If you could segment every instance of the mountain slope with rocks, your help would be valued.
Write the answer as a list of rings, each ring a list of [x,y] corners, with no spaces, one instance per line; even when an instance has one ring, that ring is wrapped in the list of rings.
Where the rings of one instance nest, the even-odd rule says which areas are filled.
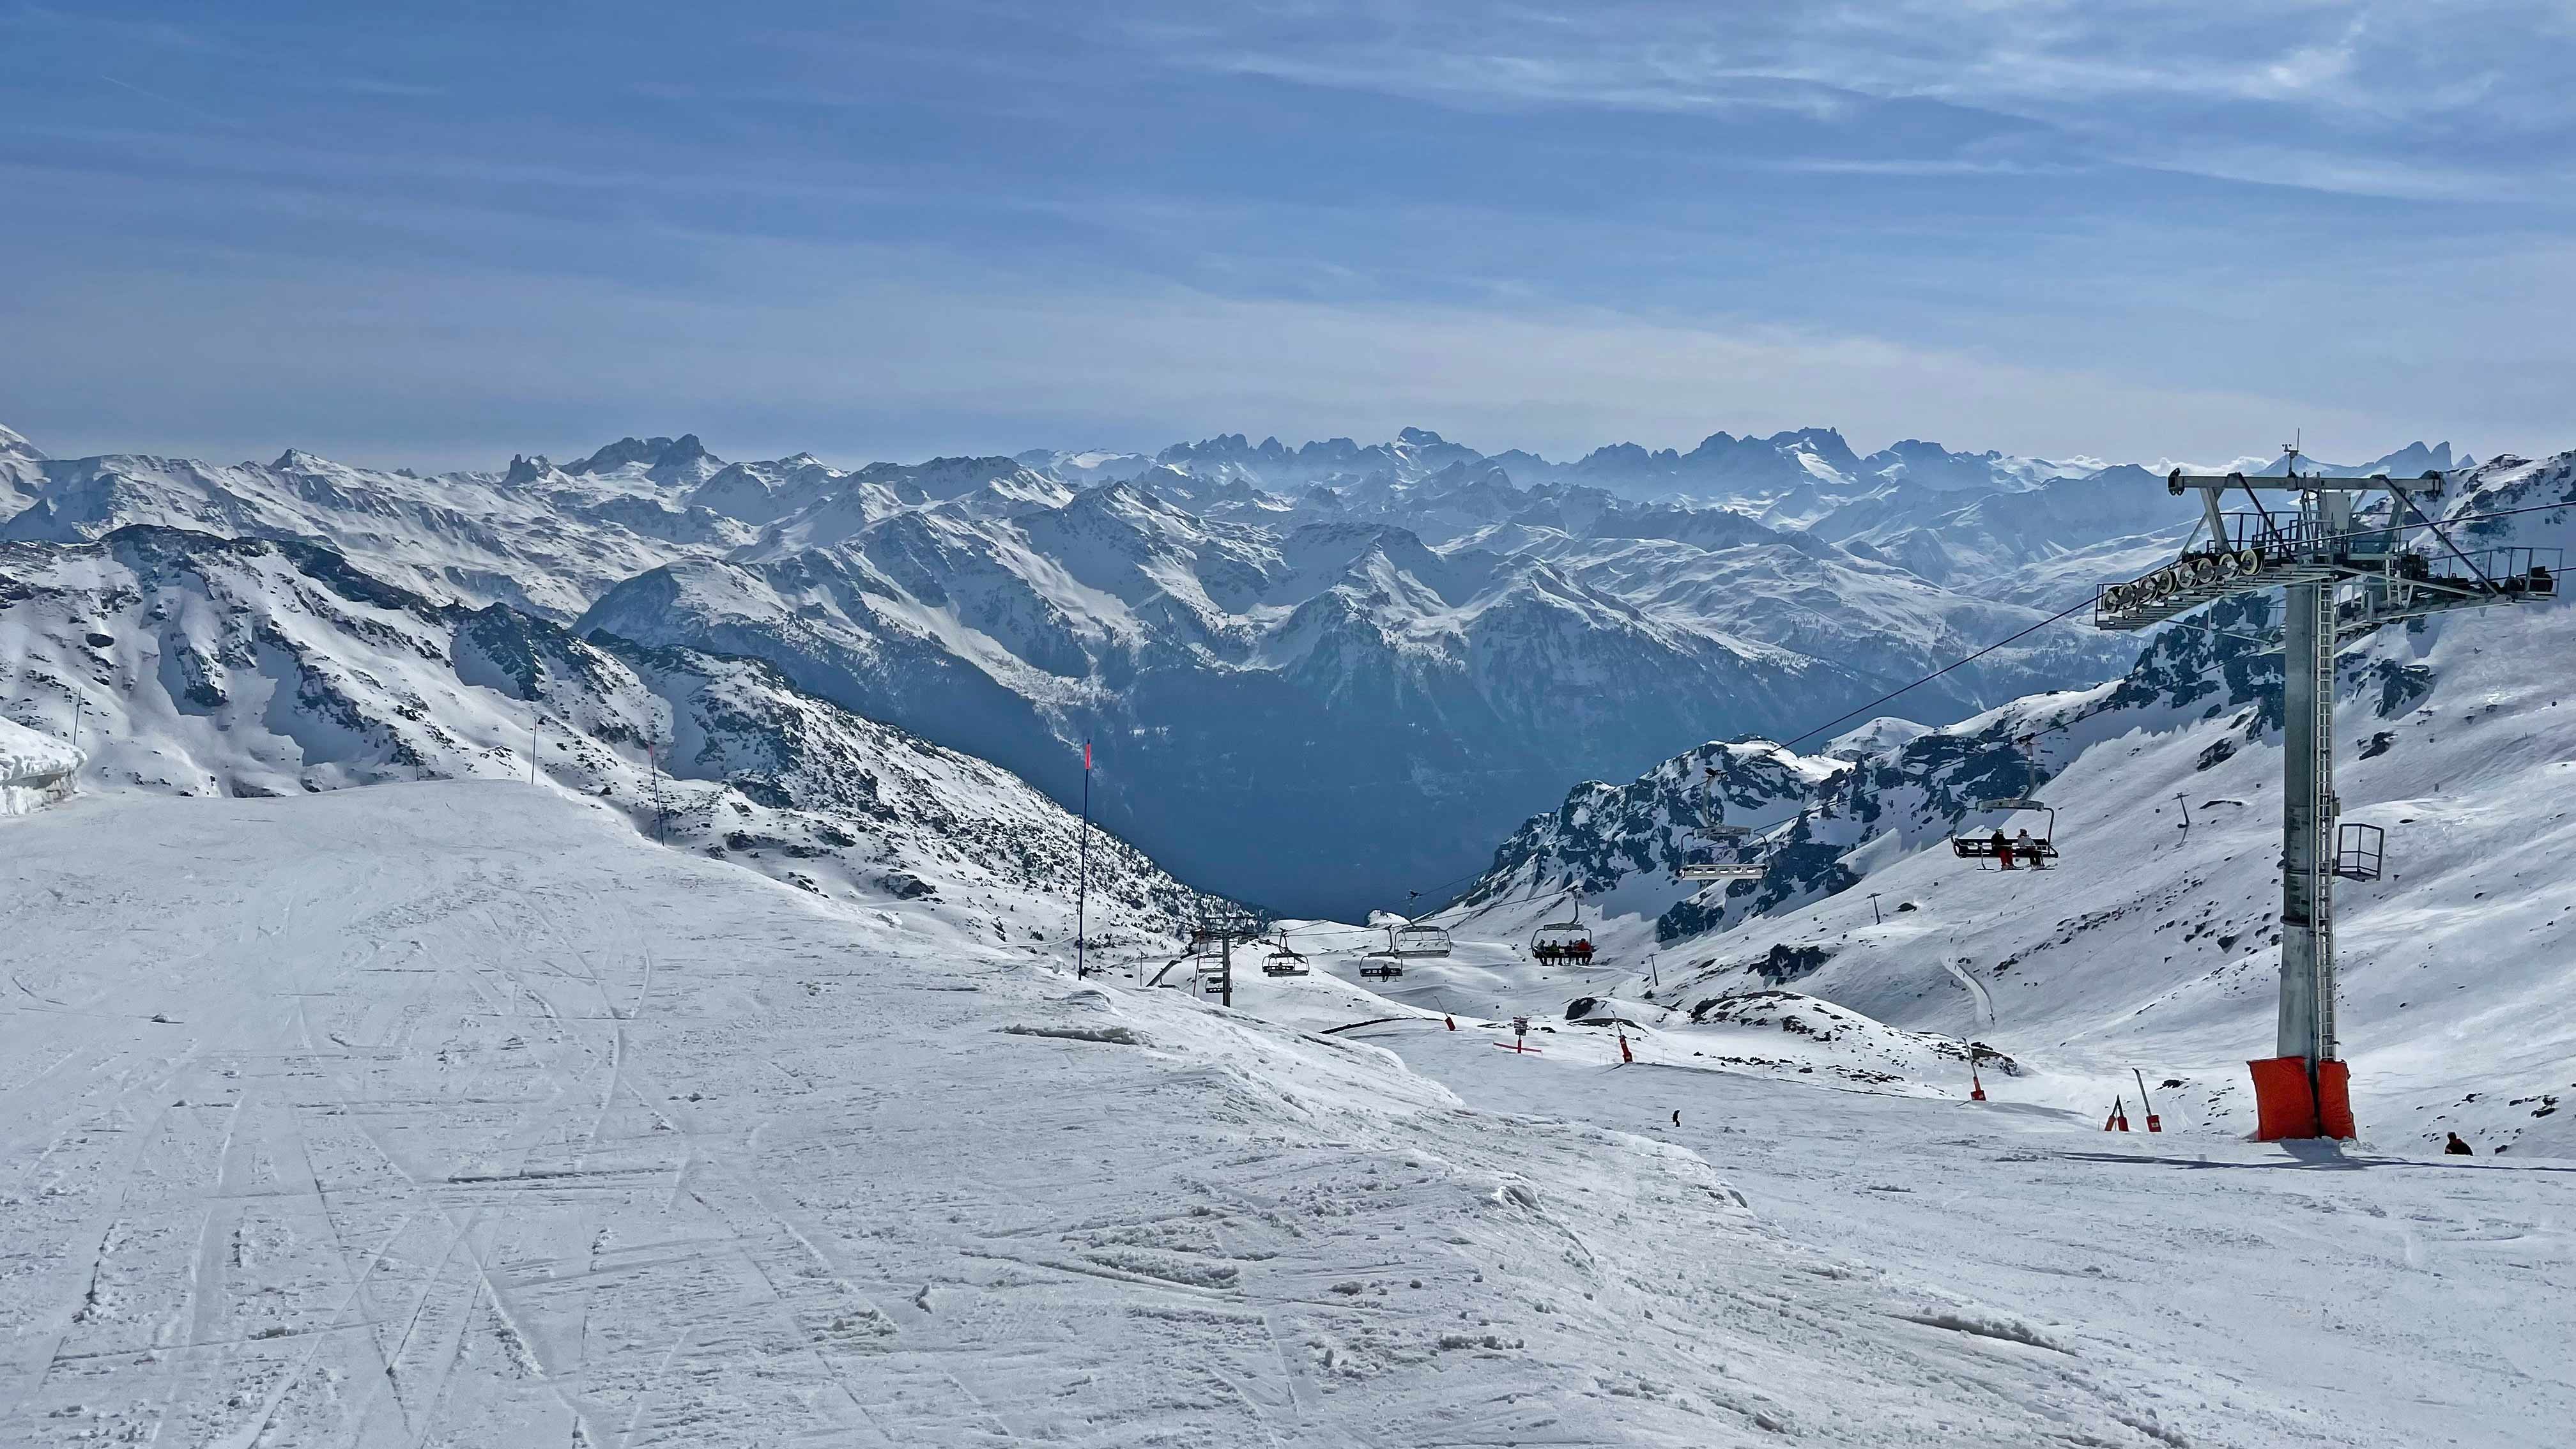
[[[2228,601],[2150,638],[2127,674],[2093,688],[2033,696],[1940,730],[1863,731],[1851,746],[1805,757],[1759,742],[1702,747],[1623,785],[1587,784],[1505,841],[1489,874],[1439,918],[1462,933],[1511,937],[1583,900],[1598,908],[1603,949],[1632,968],[1654,956],[1658,1000],[1696,1015],[1733,994],[1789,984],[1899,1027],[1986,1039],[2027,1063],[2120,1062],[2184,1077],[2211,1120],[2251,1125],[2242,1061],[2271,1054],[2278,912],[2280,663],[2262,640],[2276,622],[2276,597]],[[2496,1150],[2576,1153],[2560,1100],[2575,1090],[2576,1014],[2565,1005],[2576,974],[2576,912],[2559,888],[2576,856],[2576,609],[2543,601],[2390,627],[2346,651],[2338,666],[2338,780],[2346,820],[2387,831],[2386,875],[2338,888],[2344,1034],[2366,1137],[2436,1144],[2455,1129]],[[2454,477],[2443,511],[2464,548],[2576,544],[2576,453],[2535,461],[2503,456]],[[1982,811],[1981,799],[2034,792],[2054,809],[2055,870],[2003,872],[1949,851],[1952,834],[2047,828],[2045,816]],[[1770,827],[1757,843],[1720,848],[1698,837],[1697,780],[1715,762],[1731,821]],[[1759,879],[1697,885],[1671,878],[1682,861],[1760,856],[1769,866]],[[2036,735],[2037,782],[2013,740]]]
[[[1071,936],[1078,822],[1009,772],[802,693],[761,661],[574,631],[504,607],[438,603],[372,577],[320,547],[135,525],[82,545],[0,543],[0,713],[67,737],[77,709],[91,758],[81,778],[86,791],[208,798],[287,795],[402,780],[497,778],[604,803],[672,847],[745,863],[803,889],[838,899],[947,901],[994,940],[1043,941]],[[1179,930],[1193,894],[1113,835],[1096,832],[1089,852],[1094,934],[1129,939]]]

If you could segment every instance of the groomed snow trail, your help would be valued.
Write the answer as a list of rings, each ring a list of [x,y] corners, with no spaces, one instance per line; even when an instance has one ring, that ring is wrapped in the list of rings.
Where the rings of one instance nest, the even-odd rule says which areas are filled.
[[[2156,1427],[2200,1445],[2557,1446],[2576,1407],[2576,1238],[2576,1161],[2517,1153],[2463,1159],[2425,1152],[2404,1129],[2358,1144],[2251,1144],[2217,1105],[2241,1074],[2146,1075],[2164,1131],[2148,1134],[2132,1076],[2116,1079],[2135,1131],[2104,1132],[2112,1078],[1985,1060],[1986,1103],[1969,1102],[1967,1057],[1957,1041],[1894,1029],[1830,1002],[1769,990],[1732,998],[1754,1009],[1690,1014],[1602,993],[1635,975],[1618,962],[1575,971],[1528,961],[1509,943],[1459,940],[1451,957],[1413,961],[1395,982],[1355,979],[1362,957],[1316,949],[1310,978],[1238,981],[1238,1010],[1386,1047],[1481,1108],[1647,1136],[1702,1155],[1783,1238],[1829,1247],[1892,1293],[1923,1295],[1908,1321],[1930,1328],[2054,1347],[2151,1405]],[[1510,1053],[1513,1012],[1526,1013],[1535,1055]],[[1317,928],[1298,939],[1357,946],[1360,933]],[[1589,1027],[1566,1019],[1567,997],[1585,1001]],[[1674,1236],[1671,1255],[1686,1262],[1698,1245]],[[1446,1030],[1442,1007],[1474,1009]]]
[[[2150,1444],[2171,1441],[2148,1366],[2107,1341],[2071,1344],[1914,1266],[1901,1278],[1762,1226],[1692,1151],[1601,1127],[1471,1109],[1376,1046],[1310,1036],[1163,992],[1096,991],[959,934],[934,907],[860,911],[644,842],[610,811],[519,785],[384,786],[279,800],[89,800],[0,825],[0,1224],[0,1445],[441,1445],[1499,1444]]]
[[[2027,1334],[2117,1376],[2152,1406],[2159,1425],[2203,1445],[2558,1446],[2576,1409],[2576,1373],[2565,1350],[2576,1329],[2576,1162],[2408,1156],[2323,1144],[2251,1145],[2224,1131],[2173,1129],[2188,1111],[2178,1089],[2160,1097],[2169,1130],[2150,1136],[2133,1098],[2133,1133],[2103,1133],[2101,1118],[2004,1099],[2023,1085],[1989,1075],[1990,1104],[1834,1088],[1756,1072],[1697,1067],[1682,1048],[1694,1035],[1659,1032],[1623,1067],[1611,1035],[1556,1022],[1540,1036],[1546,1056],[1525,1059],[1490,1049],[1509,1032],[1466,1022],[1457,1034],[1369,1027],[1349,1034],[1386,1045],[1472,1102],[1644,1134],[1702,1154],[1785,1236],[1846,1251],[1896,1290],[1965,1296],[1989,1308],[1967,1315],[1927,1310],[1919,1321],[1970,1333]]]

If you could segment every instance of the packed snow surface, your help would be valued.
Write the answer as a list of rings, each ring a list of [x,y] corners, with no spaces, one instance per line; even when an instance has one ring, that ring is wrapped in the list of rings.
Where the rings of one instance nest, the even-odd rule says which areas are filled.
[[[2258,1149],[2198,1130],[2122,1138],[2002,1090],[1986,1108],[1690,1063],[1722,1031],[1781,1033],[1774,1024],[1640,1026],[1637,1065],[1618,1067],[1614,1029],[1553,1020],[1524,1055],[1500,1021],[1366,988],[1331,950],[1308,977],[1247,977],[1230,1011],[1193,993],[1090,982],[958,930],[930,906],[839,902],[645,840],[613,808],[517,782],[390,784],[273,799],[95,798],[1,825],[0,1444],[1288,1444],[2542,1444],[2576,1407],[2563,1350],[2575,1312],[2564,1175],[2548,1165]],[[1486,987],[1532,1000],[1566,986],[1490,941],[1465,948]],[[1870,1051],[1936,1049],[1855,1030]]]

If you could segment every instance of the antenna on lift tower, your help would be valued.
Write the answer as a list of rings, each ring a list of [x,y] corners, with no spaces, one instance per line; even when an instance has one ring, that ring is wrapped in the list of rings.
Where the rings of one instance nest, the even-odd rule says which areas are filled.
[[[2198,493],[2210,542],[2139,578],[2100,588],[2093,622],[2101,629],[2130,632],[2166,622],[2219,599],[2279,588],[2284,592],[2284,834],[2277,1056],[2252,1063],[2258,1103],[2258,1139],[2353,1137],[2348,1069],[2339,1056],[2333,940],[2332,880],[2376,880],[2382,871],[2384,835],[2378,826],[2341,822],[2332,769],[2333,671],[2337,649],[2391,623],[2458,610],[2554,599],[2560,551],[2506,547],[2464,552],[2415,500],[2439,496],[2444,481],[2437,471],[2416,478],[2300,476],[2301,443],[2284,446],[2287,473],[2282,478],[2169,473],[2169,494]],[[2291,508],[2277,513],[2262,506],[2262,490],[2290,494]],[[2228,513],[2222,505],[2230,492],[2243,492],[2253,511]]]

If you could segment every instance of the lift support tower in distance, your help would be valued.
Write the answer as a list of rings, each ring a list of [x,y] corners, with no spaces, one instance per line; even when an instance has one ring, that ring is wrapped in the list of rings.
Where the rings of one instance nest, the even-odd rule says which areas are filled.
[[[2300,476],[2294,447],[2285,477],[2169,474],[2170,494],[2199,493],[2208,543],[2135,580],[2103,587],[2096,600],[2096,626],[2122,631],[2150,628],[2224,597],[2279,588],[2284,592],[2284,843],[2277,1057],[2253,1063],[2261,1138],[2352,1137],[2348,1079],[2336,1032],[2332,885],[2334,878],[2376,879],[2381,857],[2374,827],[2340,824],[2332,771],[2333,662],[2339,647],[2390,623],[2460,609],[2545,600],[2556,595],[2557,551],[2524,549],[2460,550],[2417,501],[2440,494],[2441,474],[2408,479]],[[2222,506],[2230,493],[2241,493],[2251,511],[2230,513]],[[2266,508],[2263,493],[2289,495]]]

